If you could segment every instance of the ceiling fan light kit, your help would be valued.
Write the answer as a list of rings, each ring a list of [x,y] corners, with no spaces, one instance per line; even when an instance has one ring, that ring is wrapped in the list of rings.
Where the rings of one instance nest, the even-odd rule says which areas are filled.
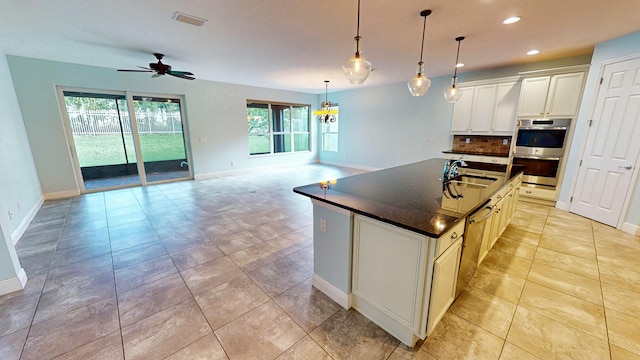
[[[424,19],[422,37],[420,60],[418,63],[418,67],[417,74],[408,83],[408,88],[413,96],[423,96],[427,91],[431,85],[431,81],[425,74],[423,58],[424,46],[425,33],[426,27],[426,17],[430,15],[433,12],[430,10],[424,10],[419,13]]]
[[[195,78],[193,73],[185,71],[180,71],[172,70],[172,67],[170,65],[162,63],[164,55],[160,53],[155,53],[153,54],[158,61],[155,63],[149,63],[149,68],[138,66],[140,68],[144,70],[134,70],[118,69],[118,71],[125,72],[156,72],[151,77],[158,77],[161,75],[169,75],[180,78],[190,80],[194,80]]]
[[[357,33],[355,38],[356,42],[356,52],[347,62],[342,68],[345,76],[351,84],[362,84],[367,78],[372,70],[372,63],[366,60],[360,53],[359,43],[361,39],[359,34],[360,18],[360,0],[358,0],[357,23]]]
[[[463,93],[456,87],[457,77],[457,72],[459,61],[460,45],[461,41],[465,39],[464,35],[454,39],[458,42],[456,60],[454,70],[454,75],[452,79],[452,86],[444,91],[444,96],[446,100],[450,103],[454,103],[459,100]]]

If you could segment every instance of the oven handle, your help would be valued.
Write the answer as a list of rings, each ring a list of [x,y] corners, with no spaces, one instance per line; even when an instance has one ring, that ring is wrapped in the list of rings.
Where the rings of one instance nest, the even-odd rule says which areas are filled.
[[[556,127],[552,126],[551,127],[547,126],[528,126],[526,127],[522,126],[518,126],[518,129],[527,130],[566,130],[569,128],[565,126],[560,127]]]
[[[554,160],[559,161],[560,159],[560,157],[552,157],[538,156],[522,155],[514,154],[514,158],[536,159],[543,160]]]

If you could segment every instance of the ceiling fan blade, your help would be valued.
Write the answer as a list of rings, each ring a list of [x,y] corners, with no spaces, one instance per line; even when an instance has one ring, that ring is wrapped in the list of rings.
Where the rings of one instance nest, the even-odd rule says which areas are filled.
[[[116,71],[127,72],[153,72],[153,70],[129,70],[123,69],[119,69]]]
[[[150,71],[155,71],[154,69],[141,66],[136,66],[139,68],[144,69]]]
[[[176,74],[177,73],[173,72],[174,71],[166,73],[172,76],[184,79],[190,80],[194,80],[196,78],[191,76],[186,75]]]
[[[188,75],[193,76],[194,74],[190,72],[182,71],[169,70],[168,73],[174,75]]]

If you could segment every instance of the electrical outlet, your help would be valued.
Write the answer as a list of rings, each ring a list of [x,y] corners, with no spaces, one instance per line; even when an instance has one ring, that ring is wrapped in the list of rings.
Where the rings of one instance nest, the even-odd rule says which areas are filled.
[[[508,139],[503,139],[503,145],[507,145],[508,143]]]
[[[231,161],[230,164],[231,166],[235,166],[235,161]]]
[[[470,142],[470,138],[466,138],[466,141],[465,141],[468,145]]]
[[[8,211],[9,220],[12,220],[13,215],[14,215],[12,211]]]
[[[327,228],[326,219],[320,219],[320,231],[325,232],[326,232]]]

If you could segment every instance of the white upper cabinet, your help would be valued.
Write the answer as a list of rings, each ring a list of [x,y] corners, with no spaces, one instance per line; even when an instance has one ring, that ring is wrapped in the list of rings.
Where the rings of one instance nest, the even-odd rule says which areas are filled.
[[[527,78],[522,81],[522,88],[518,110],[518,115],[522,117],[572,117],[576,115],[582,94],[582,88],[584,77],[584,72],[562,74]]]
[[[474,86],[461,86],[462,96],[454,105],[452,125],[452,133],[459,134],[512,135],[515,129],[517,107],[520,90],[520,84],[518,81],[479,83]]]

